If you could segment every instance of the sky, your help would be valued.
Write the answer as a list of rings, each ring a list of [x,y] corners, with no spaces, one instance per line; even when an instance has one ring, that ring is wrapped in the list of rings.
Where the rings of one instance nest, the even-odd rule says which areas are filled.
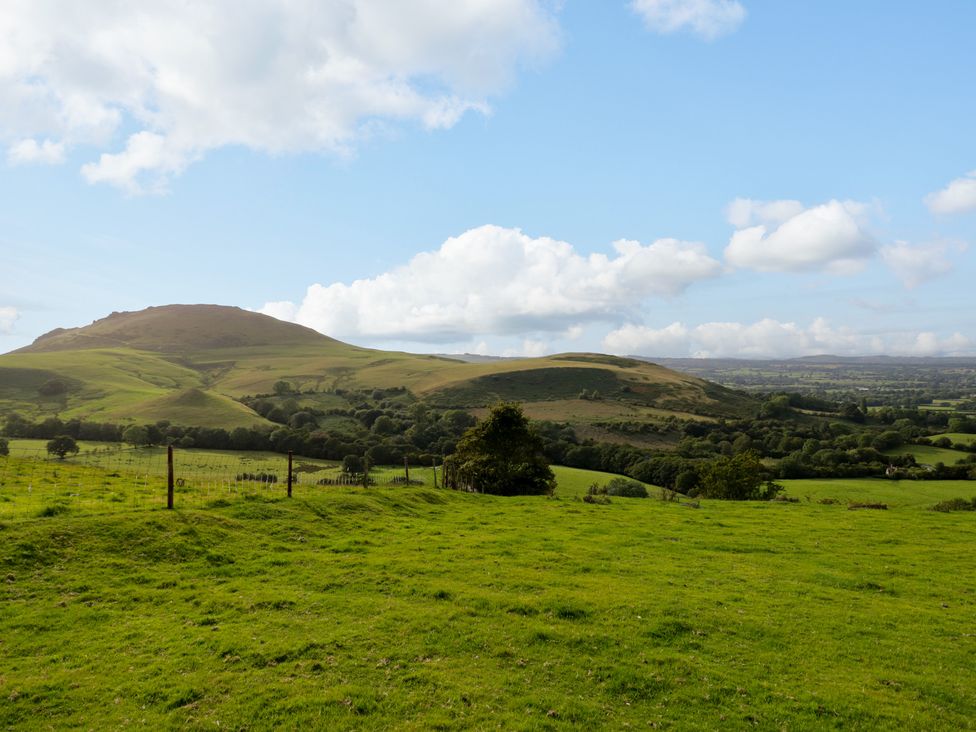
[[[19,348],[52,328],[82,326],[111,313],[173,303],[230,304],[298,322],[353,344],[418,352],[523,355],[584,351],[664,357],[789,357],[818,354],[976,355],[975,245],[976,241],[976,4],[971,1],[845,0],[211,0],[120,3],[110,0],[5,0],[0,7],[0,353]]]

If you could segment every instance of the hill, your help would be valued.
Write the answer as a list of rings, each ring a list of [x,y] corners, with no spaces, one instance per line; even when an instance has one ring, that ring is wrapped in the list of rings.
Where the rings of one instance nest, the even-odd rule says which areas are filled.
[[[420,400],[434,407],[477,411],[501,400],[518,400],[532,418],[573,423],[592,436],[613,437],[615,423],[657,423],[671,415],[696,419],[735,417],[754,412],[754,401],[728,389],[652,363],[597,354],[573,353],[540,358],[492,360],[475,363],[444,357],[372,350],[347,344],[304,327],[237,308],[214,305],[169,305],[136,312],[114,313],[85,327],[52,331],[25,348],[0,356],[0,413],[16,412],[31,418],[53,416],[115,422],[167,420],[175,424],[229,428],[272,423],[239,400],[247,396],[272,395],[278,382],[287,383],[288,397],[304,404],[336,406],[335,395],[368,394],[376,390],[399,394],[403,399]]]
[[[951,487],[875,480],[866,486],[807,481],[787,486],[796,495],[830,496],[840,505],[703,501],[699,510],[658,500],[614,499],[610,505],[592,506],[568,499],[504,498],[414,487],[299,489],[293,499],[241,498],[170,512],[150,509],[93,515],[65,513],[4,521],[4,549],[0,556],[0,655],[3,683],[0,728],[110,729],[133,724],[160,729],[478,729],[971,729],[976,713],[973,619],[976,529],[970,515],[925,511]],[[895,502],[888,511],[848,511],[842,502],[867,496]],[[957,484],[954,495],[970,495],[965,484]]]

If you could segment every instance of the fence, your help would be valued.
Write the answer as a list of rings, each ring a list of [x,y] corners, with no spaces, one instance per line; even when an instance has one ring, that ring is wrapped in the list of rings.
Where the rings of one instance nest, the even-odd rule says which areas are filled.
[[[336,463],[285,455],[164,448],[91,447],[61,459],[51,456],[42,448],[12,446],[11,454],[0,458],[0,519],[46,517],[66,513],[88,513],[210,506],[235,500],[259,497],[270,499],[313,495],[332,486],[437,485],[440,470],[415,466],[367,468],[365,476],[344,474]]]

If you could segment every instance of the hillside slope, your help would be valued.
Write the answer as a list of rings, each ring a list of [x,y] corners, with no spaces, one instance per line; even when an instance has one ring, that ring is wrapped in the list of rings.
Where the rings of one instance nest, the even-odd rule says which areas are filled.
[[[122,422],[167,420],[177,424],[231,428],[271,423],[236,400],[248,395],[271,394],[277,381],[287,381],[293,392],[305,394],[397,389],[436,407],[480,410],[499,400],[522,401],[529,416],[587,426],[599,431],[614,421],[653,422],[671,415],[704,419],[741,416],[754,410],[752,399],[701,379],[638,360],[584,353],[472,363],[444,357],[380,351],[349,345],[300,326],[237,308],[212,305],[172,305],[131,313],[116,313],[82,328],[56,330],[37,339],[32,345],[0,357],[0,413],[14,411],[30,417],[51,416]]]

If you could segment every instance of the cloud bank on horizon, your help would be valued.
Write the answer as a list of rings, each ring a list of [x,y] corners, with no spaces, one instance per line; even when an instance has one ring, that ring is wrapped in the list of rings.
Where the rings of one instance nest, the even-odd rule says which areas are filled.
[[[695,284],[719,278],[737,267],[789,274],[813,270],[850,275],[861,271],[871,259],[881,259],[908,290],[952,271],[951,253],[965,248],[941,243],[916,245],[901,241],[880,248],[867,229],[867,204],[833,201],[809,207],[793,199],[767,202],[738,198],[726,208],[727,219],[736,228],[725,251],[726,266],[708,254],[705,244],[663,238],[646,245],[629,239],[613,242],[614,254],[580,255],[570,243],[543,237],[534,238],[517,229],[485,225],[448,239],[436,250],[418,253],[406,264],[365,280],[310,285],[301,301],[266,302],[259,312],[310,327],[331,336],[375,343],[395,342],[420,345],[478,343],[470,349],[487,353],[486,336],[525,336],[521,347],[507,348],[504,355],[539,355],[549,349],[549,338],[572,342],[591,324],[617,326],[602,338],[603,347],[616,354],[718,357],[783,357],[792,355],[841,354],[956,355],[970,351],[974,342],[957,331],[944,338],[932,331],[895,333],[882,336],[833,327],[820,316],[807,328],[766,317],[756,323],[708,322],[689,328],[679,321],[658,329],[640,324],[641,314],[654,311],[650,301],[677,298]]]

